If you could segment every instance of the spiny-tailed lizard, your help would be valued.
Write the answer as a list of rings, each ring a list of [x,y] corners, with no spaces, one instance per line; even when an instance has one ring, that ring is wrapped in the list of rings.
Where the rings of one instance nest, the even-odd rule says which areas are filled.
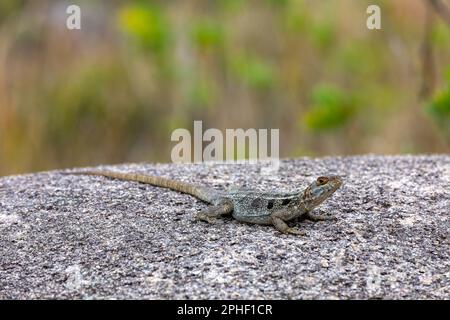
[[[311,211],[334,193],[342,184],[342,180],[339,176],[333,175],[319,177],[308,186],[304,191],[288,193],[284,193],[249,191],[236,191],[224,192],[183,182],[156,176],[108,171],[77,171],[73,172],[64,172],[64,174],[77,174],[101,176],[123,180],[140,182],[177,191],[191,195],[203,201],[213,205],[205,210],[197,213],[196,219],[212,223],[221,216],[230,215],[235,219],[242,222],[266,225],[273,225],[279,232],[300,235],[305,235],[304,231],[289,227],[286,222],[302,216],[313,221],[330,220],[335,218],[322,215],[312,214]]]

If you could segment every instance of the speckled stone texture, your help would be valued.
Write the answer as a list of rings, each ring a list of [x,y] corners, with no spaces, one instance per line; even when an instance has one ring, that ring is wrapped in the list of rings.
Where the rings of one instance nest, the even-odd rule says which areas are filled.
[[[450,299],[450,156],[363,156],[354,157],[306,158],[283,160],[278,172],[271,172],[265,164],[249,165],[207,164],[180,165],[168,164],[133,164],[98,167],[121,171],[154,174],[222,189],[237,187],[291,191],[302,188],[321,174],[341,174],[345,181],[343,187],[319,207],[319,212],[335,215],[339,220],[319,222],[298,221],[299,227],[307,231],[308,236],[282,235],[272,227],[244,224],[228,218],[215,225],[194,221],[194,214],[207,205],[189,196],[153,186],[92,176],[61,175],[57,171],[0,178],[0,298],[63,299],[75,298],[88,299],[122,298],[131,299],[260,299],[366,299],[371,298],[394,299]]]

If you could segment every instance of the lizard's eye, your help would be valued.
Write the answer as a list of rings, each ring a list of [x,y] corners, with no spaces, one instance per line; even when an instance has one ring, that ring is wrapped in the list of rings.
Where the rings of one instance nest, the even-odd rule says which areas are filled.
[[[318,185],[322,185],[326,184],[329,180],[327,177],[319,177],[317,180]]]

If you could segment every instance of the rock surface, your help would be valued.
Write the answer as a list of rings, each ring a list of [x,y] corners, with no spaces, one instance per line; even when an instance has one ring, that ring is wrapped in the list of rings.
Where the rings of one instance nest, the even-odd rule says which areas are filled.
[[[91,176],[62,175],[56,171],[0,178],[0,299],[35,298],[66,299],[70,298],[93,299],[116,298],[185,299],[215,298],[317,299],[380,298],[389,299],[450,299],[450,156],[363,156],[359,157],[304,158],[283,160],[278,173],[271,173],[264,164],[250,165],[205,164],[185,165],[164,164],[160,165],[136,164],[101,167],[126,172],[139,172],[164,176],[222,189],[235,185],[250,188],[291,191],[301,188],[321,174],[334,173],[344,175],[344,186],[319,207],[319,211],[337,216],[338,220],[321,222],[298,221],[299,227],[307,231],[307,236],[282,235],[271,226],[248,225],[226,218],[223,223],[212,225],[194,221],[194,214],[206,205],[187,195],[148,185]]]

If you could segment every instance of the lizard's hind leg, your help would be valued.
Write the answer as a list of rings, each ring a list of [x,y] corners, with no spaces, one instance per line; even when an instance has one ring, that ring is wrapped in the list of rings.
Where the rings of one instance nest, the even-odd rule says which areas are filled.
[[[196,220],[200,220],[205,221],[211,223],[215,223],[219,217],[231,214],[233,210],[233,202],[228,199],[224,199],[218,204],[210,207],[205,210],[198,212],[196,216]]]

